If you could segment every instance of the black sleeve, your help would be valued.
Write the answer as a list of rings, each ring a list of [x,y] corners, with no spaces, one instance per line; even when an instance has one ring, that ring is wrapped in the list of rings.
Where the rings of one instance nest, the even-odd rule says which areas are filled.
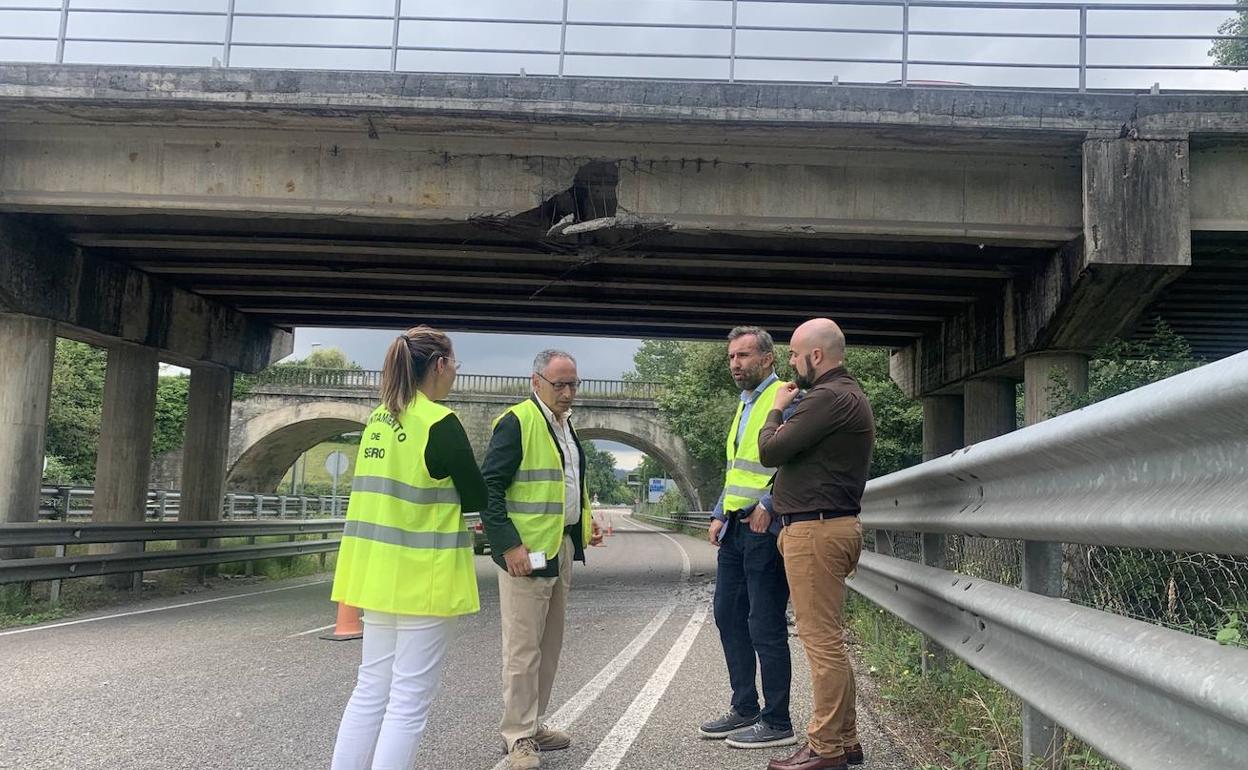
[[[500,420],[494,430],[482,467],[482,473],[488,492],[488,501],[481,513],[481,519],[495,561],[502,564],[502,554],[523,542],[507,512],[506,501],[506,490],[511,484],[522,460],[523,451],[519,418],[509,413]]]
[[[460,497],[462,510],[468,512],[481,511],[487,504],[487,489],[480,470],[477,465],[472,446],[458,418],[451,413],[431,427],[425,453],[425,461],[431,475],[437,479],[451,478]]]

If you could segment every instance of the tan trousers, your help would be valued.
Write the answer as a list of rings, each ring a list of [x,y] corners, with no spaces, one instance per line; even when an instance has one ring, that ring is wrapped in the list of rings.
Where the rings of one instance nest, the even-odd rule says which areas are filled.
[[[799,633],[809,661],[813,694],[813,713],[807,728],[808,743],[813,751],[823,757],[833,759],[840,757],[845,747],[858,743],[856,727],[855,684],[846,646],[843,613],[846,577],[856,568],[862,549],[861,526],[856,516],[799,522],[783,528],[778,543],[784,562]]]
[[[498,573],[502,634],[503,715],[499,729],[509,751],[517,739],[535,736],[546,712],[562,646],[568,593],[571,582],[573,545],[570,537],[566,537],[559,553],[560,574],[557,578],[513,577],[501,568]]]

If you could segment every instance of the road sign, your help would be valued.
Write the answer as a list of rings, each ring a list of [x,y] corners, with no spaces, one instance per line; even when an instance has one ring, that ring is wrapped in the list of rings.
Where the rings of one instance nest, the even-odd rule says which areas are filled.
[[[340,476],[346,472],[349,467],[349,460],[347,456],[341,452],[335,451],[327,456],[325,464],[326,471],[334,476]]]
[[[666,491],[667,484],[665,479],[661,478],[650,478],[648,486],[648,503],[658,503]]]

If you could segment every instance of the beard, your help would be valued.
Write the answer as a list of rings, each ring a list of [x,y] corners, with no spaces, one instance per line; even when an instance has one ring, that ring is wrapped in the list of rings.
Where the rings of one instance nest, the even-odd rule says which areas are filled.
[[[806,366],[806,373],[804,374],[795,367],[793,381],[801,390],[807,390],[814,386],[814,365],[810,354],[806,354],[803,360]]]
[[[764,374],[761,367],[757,369],[745,371],[739,377],[733,377],[735,384],[743,391],[751,391],[758,387],[764,379]]]

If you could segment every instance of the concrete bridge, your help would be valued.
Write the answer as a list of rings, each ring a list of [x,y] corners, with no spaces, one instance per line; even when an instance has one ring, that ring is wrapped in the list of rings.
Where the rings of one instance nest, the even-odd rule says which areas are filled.
[[[361,429],[376,406],[381,372],[366,370],[330,370],[277,367],[254,378],[248,397],[232,404],[226,485],[229,490],[273,491],[301,453],[332,436]],[[654,399],[659,389],[657,383],[586,379],[574,409],[577,430],[583,440],[602,439],[616,441],[643,451],[665,467],[694,510],[701,510],[702,500],[715,495],[720,478],[702,479],[684,441],[664,424]],[[456,411],[481,461],[489,441],[493,420],[505,409],[530,393],[528,377],[464,374],[457,379],[456,388],[444,403]],[[182,488],[182,450],[178,450],[156,459],[153,470],[153,485],[164,488]]]
[[[418,320],[452,329],[717,339],[736,323],[755,322],[785,334],[806,316],[831,314],[843,322],[851,343],[892,347],[894,377],[909,394],[924,398],[929,454],[1012,430],[1015,385],[1025,382],[1031,422],[1045,414],[1052,371],[1079,387],[1090,351],[1116,335],[1141,333],[1163,317],[1204,356],[1221,357],[1248,343],[1248,95],[1241,93],[1120,93],[646,81],[186,68],[2,65],[0,79],[0,443],[1,520],[22,520],[35,512],[53,338],[63,334],[110,349],[98,482],[103,510],[138,511],[146,487],[157,361],[191,366],[190,442],[182,476],[189,518],[215,516],[230,453],[231,373],[258,371],[290,351],[290,329],[300,325],[398,327]]]

